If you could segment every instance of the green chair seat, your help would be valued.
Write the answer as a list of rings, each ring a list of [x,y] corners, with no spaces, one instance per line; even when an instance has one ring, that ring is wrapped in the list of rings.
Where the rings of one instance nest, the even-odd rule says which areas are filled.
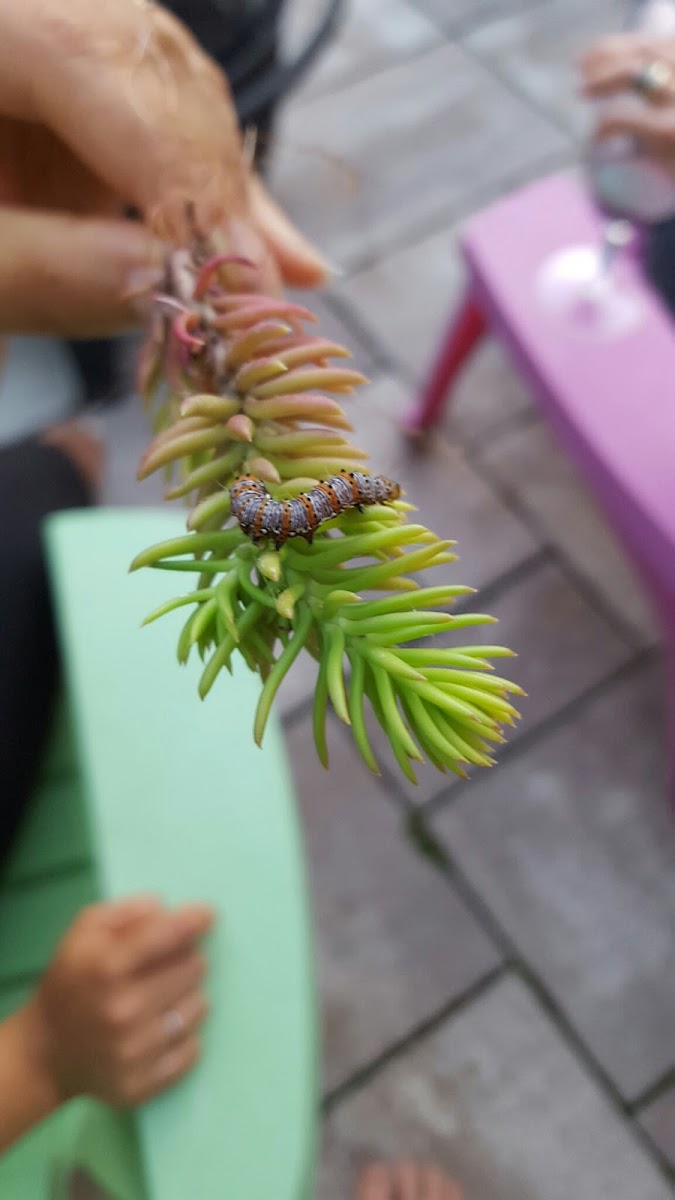
[[[203,1059],[189,1078],[129,1118],[86,1100],[67,1107],[0,1159],[1,1200],[44,1200],[59,1195],[69,1170],[82,1167],[117,1200],[307,1200],[311,1187],[317,1111],[316,1012],[303,848],[279,730],[271,726],[263,752],[254,747],[251,730],[258,685],[246,669],[224,677],[203,706],[196,697],[199,661],[179,670],[173,651],[183,612],[141,630],[143,615],[177,590],[190,590],[185,576],[147,571],[127,575],[129,560],[142,547],[177,533],[176,516],[141,509],[63,513],[48,520],[46,534],[73,736],[64,717],[32,810],[0,890],[0,1012],[22,996],[30,978],[41,968],[74,911],[93,897],[110,898],[151,890],[172,904],[197,897],[215,903],[220,918],[209,942],[211,1016],[205,1030]]]

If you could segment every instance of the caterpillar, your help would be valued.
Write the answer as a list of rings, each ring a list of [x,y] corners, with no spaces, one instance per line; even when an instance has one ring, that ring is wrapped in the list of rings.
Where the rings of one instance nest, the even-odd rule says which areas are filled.
[[[262,481],[253,476],[242,476],[230,487],[231,511],[243,532],[255,541],[270,537],[278,550],[291,537],[303,537],[310,542],[318,527],[347,509],[396,500],[401,494],[401,488],[397,483],[383,476],[372,476],[359,472],[343,471],[290,500],[274,500]]]

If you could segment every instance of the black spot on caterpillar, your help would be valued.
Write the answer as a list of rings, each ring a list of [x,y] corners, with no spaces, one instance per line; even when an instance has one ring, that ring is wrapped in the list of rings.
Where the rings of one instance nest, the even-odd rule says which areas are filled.
[[[274,500],[262,481],[253,476],[242,476],[230,487],[231,511],[243,532],[255,541],[270,537],[278,549],[291,537],[303,537],[309,541],[318,527],[349,508],[394,501],[401,495],[401,488],[397,483],[383,476],[372,476],[359,472],[343,471],[290,500]]]

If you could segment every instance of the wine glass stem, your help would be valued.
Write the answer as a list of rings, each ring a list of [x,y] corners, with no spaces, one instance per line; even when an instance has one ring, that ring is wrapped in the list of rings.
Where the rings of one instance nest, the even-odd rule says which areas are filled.
[[[612,239],[608,230],[606,228],[603,238],[599,262],[599,274],[600,278],[605,278],[610,274],[615,262],[618,248],[616,244]]]
[[[619,252],[629,243],[632,235],[632,226],[623,218],[607,221],[604,227],[599,262],[599,276],[604,279],[612,270]]]

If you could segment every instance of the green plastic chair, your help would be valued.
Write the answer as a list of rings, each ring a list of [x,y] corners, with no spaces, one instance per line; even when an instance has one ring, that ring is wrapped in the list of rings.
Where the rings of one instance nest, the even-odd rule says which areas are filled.
[[[171,903],[199,897],[215,904],[220,917],[209,942],[211,1016],[205,1031],[203,1061],[183,1083],[132,1114],[121,1114],[88,1099],[70,1103],[0,1158],[1,1200],[64,1200],[72,1171],[83,1170],[115,1200],[307,1200],[312,1189],[317,1111],[316,1009],[303,849],[280,734],[272,725],[262,752],[253,745],[251,727],[257,684],[246,670],[224,678],[203,706],[195,692],[199,663],[179,670],[173,653],[181,612],[141,630],[142,616],[181,587],[184,576],[148,571],[127,575],[128,563],[139,549],[177,533],[176,516],[141,509],[60,513],[47,522],[46,539],[66,677],[66,703],[30,814],[0,889],[0,1017],[21,1002],[74,914],[92,900],[152,891]]]

